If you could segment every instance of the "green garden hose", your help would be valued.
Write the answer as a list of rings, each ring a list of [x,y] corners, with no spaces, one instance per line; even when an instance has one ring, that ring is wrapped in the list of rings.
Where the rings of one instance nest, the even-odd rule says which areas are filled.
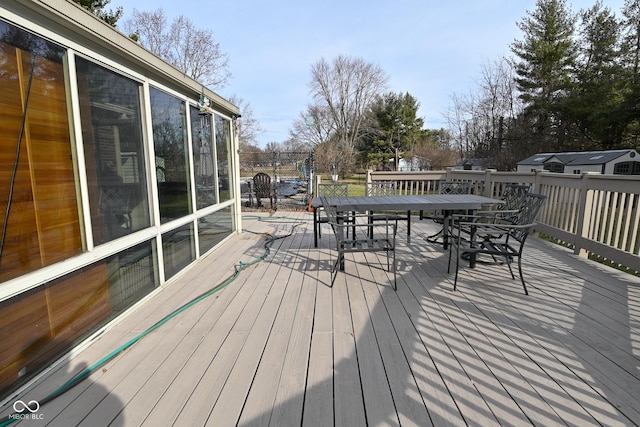
[[[264,245],[265,252],[260,256],[248,262],[240,261],[236,267],[233,275],[214,287],[191,300],[160,320],[144,331],[124,344],[120,346],[92,365],[82,371],[66,382],[41,400],[37,401],[40,407],[66,392],[78,384],[84,379],[114,358],[119,354],[133,345],[152,332],[160,327],[179,314],[203,300],[223,289],[237,279],[242,270],[265,259],[270,253],[271,247],[275,241],[291,236],[296,227],[303,223],[294,223],[292,230],[288,234],[276,237],[268,233],[261,233],[243,229],[243,231],[255,234],[264,235],[267,239]],[[249,217],[254,217],[263,222],[281,222],[282,219],[295,219],[282,216],[276,217],[265,217],[256,215]],[[19,413],[10,414],[8,419],[0,423],[0,427],[4,427],[20,420]]]

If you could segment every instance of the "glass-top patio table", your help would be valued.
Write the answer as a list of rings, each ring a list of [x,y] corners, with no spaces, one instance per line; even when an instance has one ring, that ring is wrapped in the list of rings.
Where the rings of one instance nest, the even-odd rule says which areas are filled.
[[[442,211],[446,219],[453,211],[464,211],[471,214],[475,211],[488,208],[493,205],[502,204],[502,200],[471,194],[434,194],[432,195],[401,195],[379,196],[363,196],[333,197],[327,198],[327,202],[336,208],[337,212],[400,211]],[[322,207],[322,199],[314,198],[311,205],[314,213],[314,247],[317,247],[318,228],[317,208]],[[447,247],[447,239],[444,239],[445,250]]]

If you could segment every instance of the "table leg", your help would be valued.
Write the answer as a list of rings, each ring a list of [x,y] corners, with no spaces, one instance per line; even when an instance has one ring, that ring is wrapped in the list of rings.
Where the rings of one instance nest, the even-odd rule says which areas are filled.
[[[313,219],[314,239],[314,248],[318,248],[318,219],[317,208],[313,206]]]
[[[451,211],[447,210],[446,209],[443,213],[443,249],[447,250],[448,249],[449,241],[448,243],[449,235],[450,219],[451,215]]]
[[[476,235],[477,227],[472,225],[470,231],[470,247],[474,247],[476,243]],[[469,255],[469,264],[470,268],[475,268],[476,262],[476,253],[474,252],[470,252]]]

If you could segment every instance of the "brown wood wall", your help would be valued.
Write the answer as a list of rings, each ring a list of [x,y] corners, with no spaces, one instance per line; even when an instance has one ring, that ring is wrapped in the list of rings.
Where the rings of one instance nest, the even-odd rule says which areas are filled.
[[[2,118],[0,137],[0,206],[3,224],[6,210],[10,202],[10,212],[0,266],[0,282],[68,258],[83,251],[68,116],[64,75],[62,65],[40,57],[36,59],[29,96],[25,125],[21,142],[18,166],[12,198],[9,203],[10,184],[23,117],[23,110],[31,69],[31,58],[29,54],[3,46],[2,52],[7,60],[6,72],[15,78],[3,79],[3,94],[0,98],[0,109]]]
[[[109,316],[112,312],[108,287],[106,262],[92,266],[46,286],[41,287],[4,302],[0,307],[0,338],[2,342],[0,349],[0,394],[15,383],[20,380],[19,371],[24,368],[28,375],[33,373],[52,362],[59,353],[68,349],[75,341]]]
[[[14,168],[31,66],[31,57],[28,53],[0,42],[0,55],[3,59],[0,93],[0,220],[3,227],[6,210],[10,203],[10,211],[0,265],[0,283],[81,253],[83,249],[66,94],[65,76],[62,64],[39,57],[35,61],[24,130],[21,142],[13,195],[9,201],[11,177]],[[69,276],[2,302],[0,309],[0,395],[20,379],[18,374],[24,367],[28,375],[49,363],[59,354],[111,314],[106,263],[100,263]]]

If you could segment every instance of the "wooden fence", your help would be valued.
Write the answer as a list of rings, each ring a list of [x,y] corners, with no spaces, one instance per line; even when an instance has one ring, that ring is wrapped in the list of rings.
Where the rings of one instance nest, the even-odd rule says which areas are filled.
[[[638,211],[640,194],[640,176],[610,175],[587,173],[577,175],[552,173],[544,171],[526,172],[499,172],[494,170],[468,171],[450,169],[445,171],[405,172],[371,171],[367,172],[367,181],[397,181],[400,194],[430,194],[439,192],[439,184],[443,181],[472,181],[478,194],[499,198],[506,184],[529,184],[534,192],[547,196],[547,200],[537,219],[536,231],[573,248],[575,254],[583,256],[591,254],[608,263],[640,272],[640,215]]]

